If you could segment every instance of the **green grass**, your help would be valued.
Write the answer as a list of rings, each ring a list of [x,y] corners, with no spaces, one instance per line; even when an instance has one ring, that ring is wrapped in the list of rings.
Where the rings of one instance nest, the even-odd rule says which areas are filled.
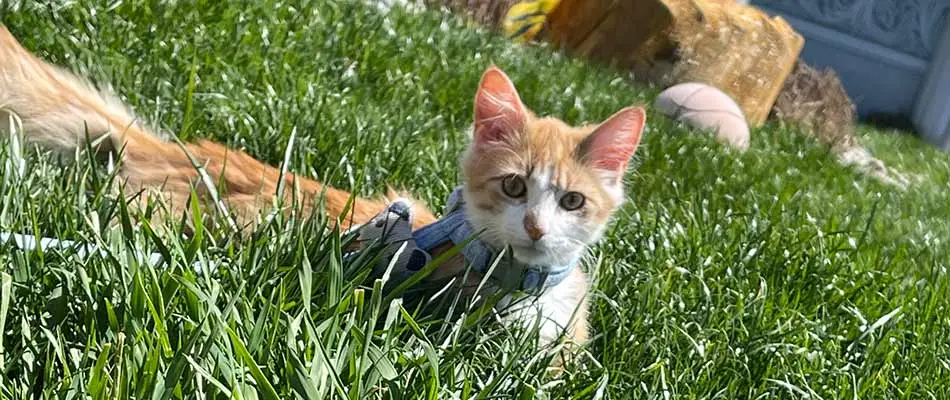
[[[60,163],[49,157],[32,157],[26,174],[17,174],[5,144],[0,189],[0,229],[98,243],[110,251],[82,258],[67,252],[21,252],[10,244],[0,246],[1,397],[125,398],[572,398],[950,398],[950,296],[947,276],[950,204],[948,157],[912,138],[866,129],[861,134],[873,152],[894,167],[914,175],[914,187],[903,193],[840,168],[822,146],[777,123],[753,131],[752,149],[740,155],[651,113],[635,171],[629,177],[629,199],[603,243],[591,251],[593,339],[584,357],[556,379],[542,373],[548,356],[524,344],[530,336],[486,321],[463,326],[424,318],[381,299],[372,282],[364,282],[366,261],[340,262],[340,236],[324,230],[322,220],[277,220],[242,240],[223,229],[203,226],[192,239],[138,222],[112,189],[108,172],[90,162]],[[114,86],[145,121],[187,139],[214,138],[275,164],[281,161],[291,131],[298,135],[291,165],[297,171],[364,194],[379,193],[388,184],[407,188],[438,209],[458,179],[457,161],[471,114],[471,98],[482,70],[493,61],[509,72],[530,108],[574,122],[599,121],[627,104],[649,101],[656,92],[632,85],[627,75],[557,55],[542,47],[520,47],[436,12],[379,11],[376,6],[354,1],[80,1],[45,4],[2,2],[0,18],[30,48],[48,60]],[[157,268],[136,261],[134,251],[168,253],[173,263]],[[193,272],[194,262],[217,270],[211,275]]]

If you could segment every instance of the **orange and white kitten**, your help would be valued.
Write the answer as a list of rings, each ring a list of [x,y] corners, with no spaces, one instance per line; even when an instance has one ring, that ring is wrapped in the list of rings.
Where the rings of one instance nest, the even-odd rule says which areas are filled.
[[[611,217],[624,200],[623,178],[628,164],[638,145],[646,116],[642,107],[630,107],[621,110],[601,124],[594,126],[572,127],[555,118],[534,116],[522,103],[514,85],[501,70],[491,66],[483,75],[475,97],[472,141],[461,160],[464,179],[463,194],[467,219],[474,231],[481,232],[479,239],[495,251],[509,247],[518,265],[573,265],[584,256],[588,247],[601,239]],[[536,299],[506,317],[532,325],[541,314],[540,344],[550,343],[565,333],[567,338],[575,343],[583,343],[588,339],[586,295],[589,289],[588,279],[580,267],[573,267],[563,281],[542,291]],[[429,279],[438,280],[461,275],[465,266],[462,255],[455,255]],[[436,255],[452,247],[445,246],[435,251]],[[469,290],[478,285],[465,284]]]
[[[540,337],[542,344],[550,343],[564,334],[576,344],[588,340],[586,296],[590,285],[578,262],[590,245],[598,241],[624,197],[622,178],[638,144],[646,116],[642,107],[624,108],[598,126],[572,127],[555,118],[534,116],[522,103],[512,81],[500,70],[492,66],[484,73],[475,97],[473,139],[462,160],[466,220],[475,231],[481,232],[480,240],[494,251],[511,248],[513,257],[524,265],[571,265],[568,275],[559,283],[532,296],[537,300],[505,317],[532,325],[539,314],[542,318]],[[121,102],[68,72],[45,63],[23,48],[4,26],[0,27],[0,131],[7,128],[10,113],[19,118],[26,141],[52,150],[71,152],[82,146],[87,134],[100,144],[96,150],[122,155],[119,174],[127,184],[165,197],[177,212],[183,211],[193,187],[209,202],[209,194],[187,154],[177,145],[144,128]],[[184,146],[219,184],[217,190],[230,212],[249,225],[264,212],[270,212],[281,172],[243,153],[206,140]],[[349,214],[342,214],[350,194],[289,173],[286,187],[297,187],[305,195],[325,195],[326,212],[344,228],[369,221],[387,206],[387,201],[358,198]],[[462,275],[467,263],[460,252],[425,280],[434,283]],[[435,222],[434,214],[418,205],[412,211],[415,228]],[[432,251],[435,257],[453,247],[449,243]],[[458,288],[473,295],[474,285]],[[501,288],[489,282],[489,290]]]

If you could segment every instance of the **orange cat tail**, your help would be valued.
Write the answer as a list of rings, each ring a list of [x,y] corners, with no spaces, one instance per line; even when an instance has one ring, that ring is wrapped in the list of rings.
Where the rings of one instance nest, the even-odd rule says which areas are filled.
[[[193,187],[203,196],[206,212],[227,210],[229,214],[238,218],[237,224],[248,226],[257,221],[261,214],[272,210],[281,174],[280,170],[260,162],[247,154],[207,141],[184,145],[186,153],[179,144],[166,140],[143,126],[117,98],[96,88],[91,84],[67,71],[44,62],[25,49],[4,26],[0,24],[0,132],[9,133],[11,115],[19,120],[23,141],[46,149],[70,154],[85,146],[87,136],[98,152],[122,152],[120,176],[133,191],[143,190],[162,196],[172,211],[178,213],[186,209]],[[350,194],[292,174],[283,175],[285,197],[304,200],[304,211],[312,210],[313,200],[324,194],[324,207],[331,218],[340,221],[341,229],[368,221],[385,207],[387,201],[357,198],[349,208]],[[416,206],[417,226],[434,220],[433,215],[421,206]],[[202,175],[196,165],[201,165]]]
[[[132,115],[118,99],[97,90],[89,83],[78,78],[66,71],[43,62],[21,46],[4,25],[0,25],[0,131],[5,132],[10,128],[9,117],[11,112],[20,119],[26,143],[34,143],[48,149],[71,153],[84,143],[87,131],[90,138],[101,142],[105,149],[116,149],[123,143],[126,136],[135,141],[137,136],[147,136],[144,141],[156,140],[136,122]]]

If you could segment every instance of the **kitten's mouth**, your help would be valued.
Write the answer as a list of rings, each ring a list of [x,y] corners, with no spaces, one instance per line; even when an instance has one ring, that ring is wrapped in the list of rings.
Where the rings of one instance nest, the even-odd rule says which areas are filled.
[[[543,243],[533,242],[529,245],[523,245],[509,244],[515,258],[525,264],[542,266],[565,265],[573,262],[575,253],[567,251],[567,249],[563,249],[552,251],[551,247],[546,247]]]
[[[511,245],[515,258],[523,262],[530,264],[543,264],[545,259],[545,252],[540,249],[535,245],[524,246],[520,245]]]
[[[535,254],[542,254],[542,251],[533,245],[527,246],[515,245],[510,246],[514,249],[516,254],[520,253]]]

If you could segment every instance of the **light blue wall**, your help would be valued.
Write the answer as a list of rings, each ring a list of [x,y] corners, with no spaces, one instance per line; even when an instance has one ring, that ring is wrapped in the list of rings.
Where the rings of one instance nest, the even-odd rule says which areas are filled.
[[[806,40],[801,58],[815,67],[829,67],[835,70],[862,116],[877,112],[900,113],[909,116],[913,113],[918,93],[928,73],[928,68],[950,13],[950,0],[753,0],[750,2],[771,14],[782,15]]]

